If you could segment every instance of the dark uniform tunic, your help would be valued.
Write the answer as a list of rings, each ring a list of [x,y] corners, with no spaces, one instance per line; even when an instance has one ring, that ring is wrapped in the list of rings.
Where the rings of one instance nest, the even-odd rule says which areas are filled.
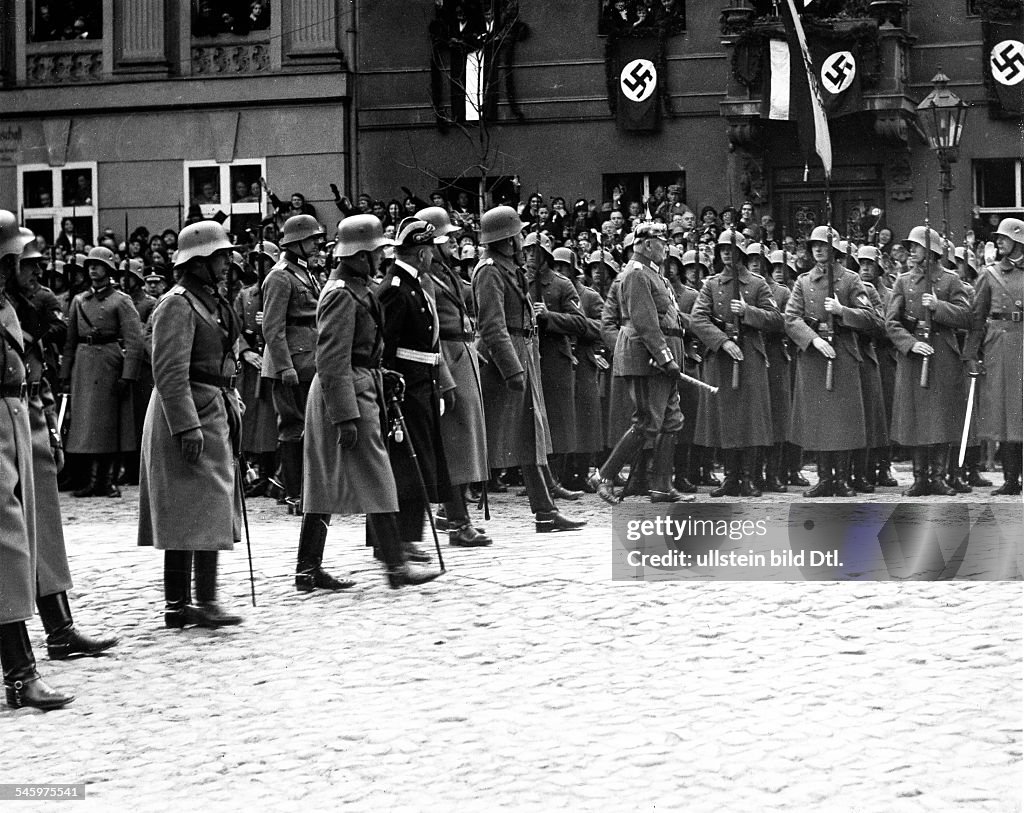
[[[472,312],[472,294],[470,286],[453,270],[435,261],[431,269],[434,298],[439,325],[441,353],[452,378],[456,400],[454,407],[441,417],[441,431],[451,483],[458,484],[486,481],[489,477],[486,441],[486,431],[478,361],[473,344],[476,338]]]
[[[767,354],[762,332],[782,325],[782,316],[764,278],[753,274],[740,264],[738,268],[740,293],[748,308],[742,317],[740,348],[744,356],[740,366],[739,390],[732,390],[733,360],[722,348],[729,337],[725,330],[736,315],[731,312],[731,302],[734,297],[735,267],[729,266],[722,272],[706,279],[691,313],[691,328],[707,349],[704,359],[704,376],[707,383],[720,388],[716,397],[701,397],[695,439],[698,445],[728,449],[771,445],[773,441],[772,422],[768,380]]]
[[[581,283],[577,277],[575,285],[580,301],[580,306],[586,321],[584,332],[575,339],[575,354],[577,365],[575,371],[575,394],[574,409],[576,432],[576,453],[586,454],[601,451],[604,447],[602,409],[598,378],[598,352],[602,346],[600,327],[604,302],[599,294]]]
[[[67,452],[85,454],[108,454],[135,450],[137,446],[135,435],[133,401],[130,391],[123,396],[118,391],[118,379],[133,381],[138,380],[144,352],[141,321],[131,299],[125,294],[108,286],[98,291],[91,289],[75,296],[68,319],[68,329],[60,378],[71,379],[71,424],[67,446]]]
[[[977,359],[980,351],[984,359],[985,375],[979,377],[977,388],[977,433],[979,438],[1020,443],[1022,439],[1022,396],[1021,383],[1024,379],[1024,330],[1024,260],[1013,261],[1003,258],[985,270],[977,281],[971,316],[970,332],[964,354],[967,359]]]
[[[242,450],[248,454],[259,454],[273,452],[277,444],[277,416],[274,408],[271,380],[262,376],[261,372],[251,365],[243,361],[239,377],[239,393],[245,407],[242,423]],[[244,340],[255,352],[261,352],[264,346],[262,328],[257,322],[256,314],[262,309],[261,293],[256,284],[239,291],[234,304],[235,311]]]
[[[384,349],[383,313],[366,280],[342,267],[333,272],[323,289],[318,307],[317,372],[313,379],[307,404],[303,492],[304,508],[308,513],[331,514],[393,513],[398,511],[397,489],[384,439],[387,429],[386,413],[380,364]],[[338,444],[338,424],[357,420],[357,441],[353,449],[342,449]]]
[[[441,433],[439,403],[440,392],[452,388],[453,382],[439,349],[439,328],[435,308],[424,289],[417,270],[397,260],[376,291],[383,313],[384,347],[383,366],[401,374],[405,380],[405,398],[401,406],[408,432],[418,460],[419,474],[405,442],[399,443],[393,437],[389,447],[390,459],[399,493],[404,501],[407,497],[419,501],[421,493],[420,474],[426,486],[430,502],[444,502],[449,498],[450,482]]]
[[[961,437],[965,415],[967,389],[966,378],[955,334],[955,329],[971,327],[971,312],[966,290],[957,275],[933,264],[928,277],[924,266],[914,267],[897,278],[886,314],[886,332],[898,351],[893,413],[890,433],[893,441],[906,447],[958,442]],[[910,351],[918,339],[913,335],[919,321],[926,317],[921,297],[932,291],[939,301],[933,314],[931,344],[935,351],[930,357],[930,386],[926,389],[919,386],[923,357]]]
[[[548,423],[551,435],[553,454],[574,453],[577,445],[575,409],[575,361],[572,351],[572,341],[586,330],[586,320],[581,311],[579,297],[571,281],[560,273],[545,267],[529,277],[529,289],[532,300],[546,304],[547,311],[538,316],[540,365],[542,386]]]
[[[827,358],[811,345],[819,333],[819,327],[827,324],[828,315],[824,304],[829,295],[827,266],[818,265],[798,277],[787,305],[785,317],[787,334],[799,350],[792,402],[790,440],[795,444],[812,451],[844,451],[864,448],[866,444],[865,416],[860,367],[863,359],[855,330],[875,330],[882,317],[873,309],[858,274],[833,264],[833,295],[844,307],[843,313],[833,315],[835,332],[833,344],[836,354],[833,364],[833,391],[826,390]]]
[[[240,538],[241,502],[235,471],[241,425],[240,402],[234,385],[238,331],[230,305],[188,273],[160,301],[153,315],[153,364],[155,387],[148,409],[143,434],[140,494],[139,543],[165,550],[230,550]],[[189,464],[182,459],[180,434],[193,428],[201,429],[204,445],[197,463]]]
[[[860,368],[862,395],[864,405],[865,419],[866,448],[882,448],[889,446],[888,415],[881,374],[882,357],[885,351],[877,346],[880,341],[887,341],[884,323],[884,307],[882,299],[875,286],[866,284],[864,287],[872,308],[879,317],[868,329],[856,333],[862,357]]]
[[[533,307],[523,269],[516,266],[512,259],[484,248],[484,256],[475,269],[472,283],[478,318],[477,350],[480,358],[480,370],[487,430],[487,448],[491,469],[522,465],[545,465],[552,448],[540,376],[540,364]],[[517,392],[508,389],[505,381],[520,373],[525,373],[525,391]]]
[[[764,335],[768,364],[769,397],[771,405],[773,443],[783,443],[789,439],[792,383],[790,368],[791,360],[790,345],[784,323],[778,327],[766,330]],[[790,289],[776,282],[769,275],[766,282],[780,311],[784,314],[791,294]]]
[[[29,412],[25,395],[26,373],[23,361],[24,340],[15,309],[0,289],[0,624],[26,621],[34,615],[36,592],[36,566],[35,496],[32,460],[32,443]]]
[[[294,442],[302,439],[306,400],[311,382],[316,371],[315,354],[317,337],[316,312],[320,289],[316,277],[309,269],[305,261],[286,250],[268,274],[263,284],[263,332],[265,343],[262,376],[273,380],[273,402],[278,415],[279,441]],[[281,384],[282,374],[292,368],[298,375],[299,387]]]

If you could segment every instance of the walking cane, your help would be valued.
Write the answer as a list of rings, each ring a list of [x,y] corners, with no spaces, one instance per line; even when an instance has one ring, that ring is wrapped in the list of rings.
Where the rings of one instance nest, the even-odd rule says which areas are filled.
[[[236,457],[235,473],[236,487],[239,493],[242,510],[243,525],[246,536],[246,543],[250,576],[251,598],[252,606],[256,608],[256,598],[251,546],[251,539],[247,514],[247,507],[245,495],[241,477],[241,456]]]
[[[402,412],[396,397],[392,397],[389,404],[393,409],[401,430],[416,472],[429,520],[438,557],[439,566],[442,573],[446,572],[435,524],[428,492],[416,452]]]

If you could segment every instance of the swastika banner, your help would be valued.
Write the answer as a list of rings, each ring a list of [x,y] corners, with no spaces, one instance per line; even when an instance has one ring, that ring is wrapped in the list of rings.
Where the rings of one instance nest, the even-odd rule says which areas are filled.
[[[829,118],[835,118],[863,111],[860,57],[859,49],[855,46],[838,46],[834,43],[812,40],[811,45],[812,58],[817,70],[824,108]]]
[[[655,131],[660,123],[659,86],[661,79],[657,71],[658,53],[658,42],[656,38],[624,38],[618,41],[616,62],[618,91],[617,118],[619,128],[626,131]]]
[[[984,27],[984,53],[982,63],[985,74],[985,82],[990,91],[990,97],[994,103],[996,116],[1024,117],[1024,19],[1007,22],[987,22]]]

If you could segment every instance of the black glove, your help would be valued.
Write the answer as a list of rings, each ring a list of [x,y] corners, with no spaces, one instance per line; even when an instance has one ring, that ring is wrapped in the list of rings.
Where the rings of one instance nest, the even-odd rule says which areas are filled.
[[[402,401],[404,396],[405,386],[404,379],[400,373],[387,369],[383,369],[383,382],[385,399],[389,401],[393,400]]]
[[[338,444],[340,448],[345,450],[354,448],[358,439],[357,421],[347,421],[337,424],[338,430]]]
[[[681,370],[677,362],[673,359],[660,366],[660,369],[667,375],[671,377],[676,377],[680,374]]]
[[[508,389],[513,392],[524,392],[526,388],[526,379],[524,371],[507,378],[505,382]]]
[[[966,363],[967,376],[974,378],[985,374],[983,363],[977,360],[968,360]]]

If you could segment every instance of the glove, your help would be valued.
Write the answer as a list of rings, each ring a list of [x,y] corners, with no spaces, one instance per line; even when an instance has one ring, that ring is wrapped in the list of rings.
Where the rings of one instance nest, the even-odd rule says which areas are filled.
[[[332,183],[329,185],[336,201],[341,201],[341,196],[340,191],[335,183]]]
[[[968,376],[973,378],[985,374],[983,363],[977,360],[968,360],[966,363],[966,368]]]
[[[506,385],[511,392],[524,392],[526,387],[525,378],[525,372],[520,372],[506,379]]]
[[[338,444],[340,448],[346,450],[354,448],[358,439],[357,421],[353,420],[337,424],[338,430]]]
[[[383,372],[383,380],[385,399],[389,401],[392,400],[402,401],[404,397],[405,385],[404,379],[402,375],[395,371],[385,369]]]
[[[678,377],[681,370],[677,362],[674,359],[661,365],[660,369],[667,375],[671,377]]]
[[[59,389],[61,393],[70,394],[71,392],[71,380],[68,378],[61,378],[59,381]]]
[[[281,373],[281,380],[284,385],[297,386],[299,383],[298,375],[296,371],[291,368]]]
[[[456,401],[456,396],[454,388],[442,394],[442,401],[443,405],[442,414],[446,414],[451,413],[454,408]]]
[[[186,464],[193,465],[198,462],[204,447],[204,442],[201,429],[197,428],[192,428],[180,434],[181,448],[182,458]]]
[[[57,445],[58,446],[52,446],[51,449],[53,456],[56,470],[59,474],[64,467],[65,459],[63,450],[61,446]]]

